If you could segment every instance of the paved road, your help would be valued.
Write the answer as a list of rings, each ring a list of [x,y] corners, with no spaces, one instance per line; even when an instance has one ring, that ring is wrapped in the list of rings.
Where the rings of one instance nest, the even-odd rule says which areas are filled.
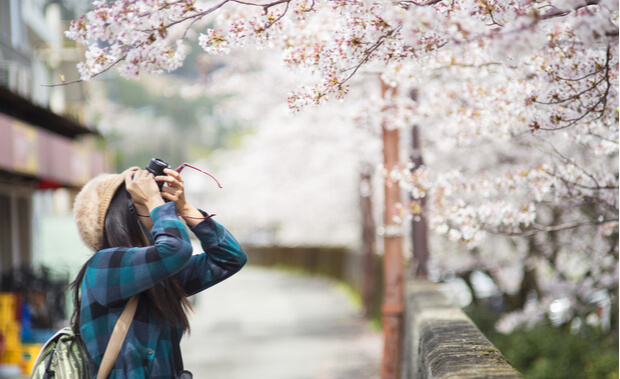
[[[196,299],[195,313],[191,319],[192,330],[190,336],[183,339],[182,345],[185,367],[193,371],[195,379],[364,379],[377,378],[381,356],[382,342],[380,332],[370,330],[368,324],[344,293],[330,281],[272,270],[246,266],[242,271],[226,281],[199,294]]]

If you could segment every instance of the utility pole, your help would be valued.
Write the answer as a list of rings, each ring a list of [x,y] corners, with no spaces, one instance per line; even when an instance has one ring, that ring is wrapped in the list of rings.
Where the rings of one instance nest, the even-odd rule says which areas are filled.
[[[381,379],[398,379],[400,375],[400,365],[402,353],[402,328],[404,293],[404,273],[403,240],[402,227],[395,222],[397,211],[396,204],[400,202],[400,187],[398,182],[393,182],[390,173],[399,164],[399,129],[392,129],[383,121],[382,129],[384,166],[388,173],[384,181],[385,197],[384,224],[384,280],[382,312],[382,324],[384,336],[384,347],[381,374]],[[382,96],[385,100],[389,90],[395,90],[382,81],[381,86]]]
[[[427,265],[429,256],[427,242],[427,226],[425,216],[426,209],[425,204],[426,197],[419,199],[419,213],[415,215],[412,220],[413,263],[412,268],[413,277],[419,279],[426,279],[428,274]],[[420,146],[421,144],[418,125],[414,125],[412,129],[412,150],[410,158],[413,165],[411,172],[414,173],[419,167],[423,165],[423,159]],[[414,201],[413,196],[410,201]]]

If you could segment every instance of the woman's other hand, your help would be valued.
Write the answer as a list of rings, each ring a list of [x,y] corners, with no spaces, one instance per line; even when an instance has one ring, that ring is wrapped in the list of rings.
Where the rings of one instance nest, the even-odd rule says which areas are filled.
[[[200,222],[202,220],[203,216],[201,212],[187,201],[185,196],[183,179],[177,171],[168,168],[163,170],[167,175],[155,177],[155,181],[167,183],[167,185],[163,186],[161,194],[163,198],[169,201],[174,201],[177,213],[182,216],[188,225],[193,226]]]

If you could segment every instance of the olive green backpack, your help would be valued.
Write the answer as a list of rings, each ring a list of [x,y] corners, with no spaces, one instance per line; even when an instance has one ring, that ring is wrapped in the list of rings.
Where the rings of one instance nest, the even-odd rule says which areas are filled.
[[[75,334],[71,327],[65,327],[59,331],[45,343],[34,364],[32,378],[40,379],[63,378],[73,378],[77,379],[94,377],[90,371],[88,354],[85,346],[80,336]]]
[[[89,356],[85,346],[79,334],[74,333],[72,327],[65,327],[59,331],[45,343],[33,366],[32,379],[79,379],[92,378],[93,375],[90,370]],[[109,341],[97,374],[98,378],[105,379],[113,367],[133,318],[138,304],[138,296],[133,296],[128,302],[116,323]]]

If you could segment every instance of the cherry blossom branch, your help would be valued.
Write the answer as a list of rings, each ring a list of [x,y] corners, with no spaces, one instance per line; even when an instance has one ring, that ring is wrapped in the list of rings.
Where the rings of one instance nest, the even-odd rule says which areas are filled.
[[[353,70],[350,75],[343,80],[339,82],[339,86],[343,85],[355,75],[359,69],[371,59],[372,55],[378,48],[382,46],[389,37],[400,29],[401,26],[399,26],[390,30],[383,35],[381,35],[373,45],[369,48],[365,50],[362,58],[355,66],[344,71]]]
[[[286,3],[285,9],[284,10],[280,16],[272,20],[270,23],[263,27],[263,31],[269,28],[273,25],[280,21],[288,11],[289,10],[290,0],[283,0],[277,3],[280,3],[275,5],[278,5],[282,3]],[[269,8],[274,5],[270,5],[268,6],[264,6],[264,13],[267,14],[269,9]]]
[[[418,6],[431,6],[439,3],[444,0],[431,0],[425,3],[421,3],[413,0],[408,0],[410,1],[401,1],[397,3],[400,4],[412,4]]]
[[[91,76],[91,78],[94,77],[98,76],[108,71],[127,57],[128,53],[125,53],[125,54],[121,56],[105,68]],[[48,87],[52,87],[68,85],[82,82],[85,80],[83,79],[78,79],[76,80],[67,82],[63,81],[64,82],[56,84],[43,85],[41,86]],[[147,42],[145,41],[140,43],[135,47],[137,48],[145,44]]]
[[[266,12],[271,7],[286,3],[286,8],[283,14],[262,28],[264,31],[282,19],[287,10],[291,0],[279,0],[266,4],[261,4],[236,0],[223,0],[210,8],[197,13],[196,8],[192,5],[185,8],[186,13],[196,12],[193,14],[174,20],[166,24],[162,24],[156,28],[141,30],[141,32],[149,34],[145,40],[133,46],[128,47],[125,53],[120,56],[104,68],[96,72],[91,72],[88,78],[94,78],[106,72],[126,59],[130,52],[137,50],[149,43],[153,43],[158,37],[164,39],[167,35],[167,30],[174,26],[185,22],[191,20],[190,24],[186,27],[181,39],[185,38],[189,30],[197,21],[221,8],[228,3],[236,3],[248,6],[262,7]],[[154,9],[150,12],[144,13],[138,16],[142,18],[151,16],[170,7],[172,5],[184,4],[183,0],[178,2],[169,3]],[[48,87],[52,87],[66,85],[83,82],[85,78],[80,79],[68,82],[64,82],[56,84],[46,85]]]
[[[548,171],[543,171],[548,175],[556,178],[564,182],[567,188],[578,187],[583,189],[595,191],[610,190],[617,190],[620,188],[616,185],[612,185],[602,186],[597,184],[593,186],[588,186],[577,182],[572,180],[569,180],[562,176],[558,174]],[[589,177],[596,182],[596,180],[591,174],[584,172],[585,175]]]
[[[145,32],[150,32],[159,31],[163,29],[168,29],[171,27],[189,20],[192,20],[192,24],[199,20],[205,16],[212,13],[227,4],[226,3],[234,1],[235,0],[224,0],[207,10],[197,13],[193,15],[181,18],[159,28],[155,29],[145,30]],[[167,6],[162,6],[162,7],[148,14],[150,15],[167,8]],[[182,1],[176,2],[181,3]]]
[[[274,6],[279,5],[285,3],[289,4],[291,0],[277,0],[273,2],[265,4],[261,4],[249,2],[245,2],[240,0],[229,0],[229,1],[248,6],[253,6],[260,7],[264,9],[268,9]]]
[[[573,9],[568,10],[564,11],[557,8],[553,6],[549,6],[553,9],[552,10],[544,14],[537,16],[542,20],[546,20],[558,17],[568,16],[567,15],[573,12],[589,6],[596,5],[600,4],[600,0],[588,0],[582,4],[577,6]]]
[[[556,75],[555,77],[560,80],[562,81],[571,82],[579,82],[590,77],[595,75],[601,72],[606,70],[606,66],[604,66],[595,71],[578,78],[564,78]]]
[[[197,13],[196,15],[190,16],[184,19],[182,19],[178,22],[182,22],[192,18],[201,18],[209,14],[210,14],[224,6],[227,3],[233,1],[231,0],[223,0],[223,1],[204,11]]]
[[[549,233],[570,230],[584,226],[601,225],[609,223],[614,223],[619,221],[618,217],[609,219],[580,221],[556,225],[552,225],[532,224],[530,230],[521,231],[505,230],[494,228],[482,228],[491,233],[512,236],[532,236],[541,233]]]
[[[606,59],[602,69],[604,73],[603,77],[587,89],[567,98],[551,102],[539,102],[534,99],[534,102],[545,105],[558,105],[565,102],[578,100],[584,95],[589,92],[596,90],[601,83],[605,82],[605,88],[603,93],[598,95],[598,101],[591,106],[579,117],[566,120],[560,119],[557,121],[568,122],[568,124],[554,128],[547,128],[541,127],[540,130],[544,130],[551,131],[565,129],[574,125],[575,125],[593,112],[599,113],[599,116],[590,121],[594,121],[602,118],[605,112],[607,104],[607,99],[611,86],[609,75],[610,75],[611,47],[608,43],[606,51]],[[596,111],[597,107],[602,104],[602,108],[600,111]]]
[[[323,98],[327,97],[333,91],[333,88],[340,92],[344,92],[345,85],[350,79],[354,77],[361,68],[363,66],[371,60],[374,53],[391,37],[401,29],[402,25],[397,26],[388,30],[379,36],[373,44],[363,51],[361,59],[353,66],[339,72],[344,73],[351,70],[350,74],[342,79],[335,78],[336,76],[329,75],[329,85],[327,91],[318,91],[314,96],[314,102],[317,103]]]
[[[600,80],[595,83],[590,87],[578,93],[563,99],[559,98],[559,94],[554,94],[557,100],[547,102],[543,101],[533,100],[533,102],[538,104],[545,105],[557,105],[568,102],[571,102],[578,99],[583,95],[597,88],[603,82],[608,81],[606,77],[602,77]]]
[[[491,24],[487,24],[487,26],[491,26],[495,25],[501,27],[505,26],[504,25],[496,21],[493,15],[493,7],[489,5],[488,1],[480,1],[481,4],[485,5],[486,9],[488,12],[488,14],[491,19]]]
[[[186,1],[182,0],[177,0],[176,2],[168,3],[166,3],[158,8],[153,9],[151,12],[146,12],[138,16],[138,17],[143,18],[147,17],[158,12],[166,9],[173,5],[178,4],[184,3]]]
[[[588,131],[588,135],[610,143],[618,145],[620,143],[617,139],[613,140],[609,138],[605,137],[595,133],[589,132]]]
[[[619,210],[617,204],[615,204],[602,197],[596,197],[583,194],[580,192],[574,194],[573,188],[579,188],[591,191],[612,191],[617,192],[619,187],[611,185],[607,186],[602,186],[598,184],[598,182],[595,177],[582,169],[585,175],[591,178],[596,184],[595,186],[587,186],[572,180],[570,180],[565,177],[548,171],[543,171],[548,175],[556,178],[564,184],[568,194],[566,197],[573,198],[580,196],[584,203],[590,201],[593,203],[597,203],[610,212],[614,213],[618,213]]]
[[[586,186],[582,184],[578,184],[577,182],[569,181],[564,177],[545,169],[541,170],[546,173],[546,174],[572,184],[576,186],[579,186],[585,189],[597,190],[610,189],[617,189],[619,186],[601,186],[598,181],[596,177],[580,165],[574,160],[567,157],[558,150],[553,144],[549,144],[550,148],[552,149],[554,154],[560,158],[564,163],[575,167],[585,175],[590,178],[595,185],[593,186]]]
[[[532,22],[524,24],[523,26],[507,31],[501,31],[501,27],[494,29],[487,33],[478,34],[473,38],[462,40],[453,39],[452,42],[456,45],[458,45],[477,42],[483,40],[492,39],[500,34],[507,36],[510,35],[517,35],[536,27],[539,22],[557,18],[564,17],[572,13],[585,7],[599,4],[601,0],[588,0],[586,3],[566,11],[562,11],[551,5],[548,6],[554,9],[553,10],[541,15],[541,14],[536,13]],[[617,28],[615,31],[607,32],[606,31],[605,36],[613,37],[617,38]],[[437,1],[438,4],[441,1]]]

